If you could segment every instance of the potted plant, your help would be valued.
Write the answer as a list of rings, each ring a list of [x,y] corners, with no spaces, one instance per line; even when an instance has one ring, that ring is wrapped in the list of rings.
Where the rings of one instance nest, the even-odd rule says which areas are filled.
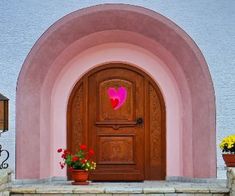
[[[222,149],[222,153],[224,153],[222,155],[224,160],[227,167],[235,167],[235,135],[230,135],[224,138],[223,139],[220,144],[220,148]]]
[[[62,170],[66,164],[70,173],[71,171],[71,176],[74,181],[72,184],[77,185],[84,185],[88,184],[88,173],[90,170],[94,170],[96,168],[96,164],[92,159],[93,154],[94,156],[94,151],[93,149],[89,149],[89,151],[87,147],[85,144],[81,144],[83,145],[80,145],[79,150],[75,153],[71,153],[69,150],[65,149],[61,149],[61,148],[56,151],[59,153],[61,153],[61,157],[63,160],[63,161],[59,163]]]

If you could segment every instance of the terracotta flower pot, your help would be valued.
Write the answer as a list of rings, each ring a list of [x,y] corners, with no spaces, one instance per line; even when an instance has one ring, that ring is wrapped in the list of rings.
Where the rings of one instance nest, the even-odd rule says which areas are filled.
[[[82,170],[78,170],[74,169],[72,170],[71,171],[71,176],[74,181],[74,182],[71,183],[74,185],[87,185],[89,184],[88,179],[88,171]]]
[[[235,154],[222,154],[224,160],[227,167],[235,167]]]

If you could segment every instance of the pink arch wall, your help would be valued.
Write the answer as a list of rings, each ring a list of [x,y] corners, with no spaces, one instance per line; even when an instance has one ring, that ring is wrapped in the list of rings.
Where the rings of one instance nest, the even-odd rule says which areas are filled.
[[[199,49],[187,34],[166,18],[152,11],[139,7],[127,5],[101,5],[77,11],[66,16],[49,28],[37,42],[27,57],[23,65],[18,79],[16,101],[16,178],[23,179],[32,178],[36,179],[62,175],[66,174],[57,169],[57,160],[55,149],[61,145],[65,146],[66,119],[65,114],[67,100],[73,86],[82,75],[97,64],[113,61],[124,61],[135,65],[151,75],[161,88],[167,105],[167,158],[167,176],[215,177],[216,173],[215,132],[215,108],[214,91],[208,67]],[[171,140],[178,147],[171,153]],[[129,51],[128,59],[121,51]],[[138,21],[145,21],[140,26]],[[175,159],[175,165],[171,163]],[[109,50],[111,55],[107,56]]]

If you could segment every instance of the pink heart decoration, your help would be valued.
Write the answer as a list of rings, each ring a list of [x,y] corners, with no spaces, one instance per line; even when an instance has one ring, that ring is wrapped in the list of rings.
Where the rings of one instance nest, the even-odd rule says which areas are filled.
[[[116,90],[115,88],[111,87],[109,87],[108,90],[108,95],[110,99],[113,109],[116,110],[120,108],[125,102],[127,97],[127,91],[125,87],[120,87]]]

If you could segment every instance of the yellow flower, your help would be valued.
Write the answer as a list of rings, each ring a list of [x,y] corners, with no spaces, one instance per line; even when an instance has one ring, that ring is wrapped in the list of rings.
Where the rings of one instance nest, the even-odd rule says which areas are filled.
[[[223,150],[221,151],[230,152],[235,152],[235,135],[230,135],[222,139],[221,144],[220,142],[219,147]]]

